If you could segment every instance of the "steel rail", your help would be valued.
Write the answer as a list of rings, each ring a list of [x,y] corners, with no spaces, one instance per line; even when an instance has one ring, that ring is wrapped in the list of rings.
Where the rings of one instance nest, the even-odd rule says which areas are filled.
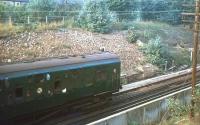
[[[161,96],[162,95],[167,92],[161,91],[159,91],[163,89],[168,92],[169,90],[165,88],[173,89],[171,90],[176,91],[179,89],[182,89],[189,86],[189,84],[187,85],[184,84],[183,86],[179,83],[190,83],[191,81],[191,70],[184,70],[187,72],[180,71],[182,72],[174,73],[172,74],[175,76],[171,77],[165,77],[162,79],[147,85],[148,86],[144,86],[136,88],[126,91],[126,93],[131,92],[132,92],[135,94],[137,90],[142,89],[146,87],[151,88],[157,86],[159,86],[158,87],[154,89],[150,89],[149,91],[149,92],[143,92],[139,93],[134,96],[131,97],[131,98],[127,98],[127,100],[131,101],[129,100],[132,98],[135,98],[142,99],[142,95],[149,94],[151,91],[155,97]],[[71,124],[75,123],[77,124],[82,122],[80,121],[86,121],[90,119],[93,119],[98,115],[98,117],[102,116],[99,114],[109,114],[109,112],[112,112],[107,110],[110,110],[115,107],[111,107],[111,109],[108,108],[100,111],[83,114],[84,116],[83,118],[79,117],[79,120],[75,118],[76,119],[71,119],[71,120],[63,118],[62,120],[58,120],[58,125],[67,124]],[[112,113],[114,113],[114,111],[119,111],[119,106],[118,104],[117,108],[113,109]],[[176,84],[175,88],[177,87],[177,89],[174,89],[173,87],[169,87],[171,86],[175,84],[175,83],[178,84],[179,87],[178,88]],[[125,92],[121,93],[117,93],[116,95],[113,95],[116,96],[116,97],[120,95],[125,94]],[[158,95],[158,96],[155,95],[155,91],[161,92]],[[128,108],[133,107],[133,101],[132,104],[125,104],[130,106],[130,107]],[[200,76],[199,66],[198,68],[198,72],[197,76]],[[148,97],[144,99],[146,100],[150,99],[154,99],[149,97]],[[137,104],[137,101],[135,101],[134,104]],[[119,101],[118,101],[119,104],[121,102]],[[123,102],[125,101],[123,99],[123,101],[121,100]],[[143,104],[144,102],[143,100],[143,102],[141,101]],[[200,79],[197,80],[200,81]],[[90,120],[91,123],[92,120]],[[124,105],[122,106],[125,107]],[[181,85],[182,87],[180,87]],[[114,105],[113,103],[112,105]],[[127,105],[126,107],[128,107]],[[125,110],[124,108],[123,110]],[[104,117],[105,115],[103,116]]]
[[[160,87],[160,90],[158,89],[156,89],[160,91],[157,92],[156,94],[154,90],[152,90],[150,91],[145,93],[141,93],[136,96],[133,96],[132,99],[133,100],[130,100],[131,98],[128,98],[129,102],[128,100],[125,104],[124,102],[120,105],[116,105],[112,107],[99,111],[88,114],[81,118],[78,119],[80,120],[75,119],[64,121],[61,122],[55,125],[69,125],[73,124],[76,125],[87,124],[89,123],[105,117],[121,112],[130,108],[137,107],[135,106],[141,105],[157,98],[159,98],[166,95],[179,90],[186,88],[190,86],[190,84],[183,84],[185,85],[180,85],[174,88],[170,88],[170,86],[167,90],[166,87],[162,87],[162,90]],[[133,99],[134,97],[136,98],[134,99]],[[141,97],[138,97],[139,96]]]

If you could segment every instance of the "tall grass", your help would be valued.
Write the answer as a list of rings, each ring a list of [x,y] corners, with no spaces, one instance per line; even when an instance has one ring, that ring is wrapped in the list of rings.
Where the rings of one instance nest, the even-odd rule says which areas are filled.
[[[74,20],[72,19],[68,19],[70,20],[65,20],[65,22],[61,21],[57,21],[46,23],[37,23],[23,24],[19,25],[21,24],[12,24],[12,22],[4,23],[0,23],[0,37],[6,37],[14,35],[18,33],[21,33],[26,31],[30,31],[39,32],[47,30],[55,30],[61,28],[72,28],[76,27],[76,24]]]

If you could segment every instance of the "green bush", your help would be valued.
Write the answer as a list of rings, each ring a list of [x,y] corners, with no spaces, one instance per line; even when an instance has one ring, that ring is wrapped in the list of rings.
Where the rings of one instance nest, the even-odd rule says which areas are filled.
[[[152,64],[156,65],[160,67],[164,67],[162,65],[166,64],[165,63],[165,61],[171,61],[171,55],[163,48],[167,48],[161,43],[161,39],[158,35],[155,39],[152,39],[145,45],[144,46],[142,49],[146,57],[148,62]]]
[[[189,105],[185,105],[179,101],[173,98],[169,98],[168,101],[169,112],[169,116],[173,118],[174,119],[178,119],[188,114],[190,109],[190,106]]]
[[[131,28],[128,30],[127,41],[131,43],[134,43],[138,40],[139,36],[136,32],[133,26],[132,28]]]
[[[88,30],[94,32],[104,33],[108,33],[110,30],[110,28],[112,20],[112,16],[109,11],[105,1],[103,0],[93,1],[95,0],[89,0],[84,4],[83,8],[79,14],[78,23],[80,27]]]

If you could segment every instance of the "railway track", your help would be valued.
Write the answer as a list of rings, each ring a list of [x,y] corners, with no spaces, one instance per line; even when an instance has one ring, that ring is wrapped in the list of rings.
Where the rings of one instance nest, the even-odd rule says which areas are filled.
[[[182,89],[186,88],[190,86],[189,84],[183,84],[185,85],[178,86],[175,88],[166,89],[164,88],[160,89],[160,91],[156,92],[156,93],[152,91],[147,93],[144,96],[143,94],[145,93],[141,93],[136,96],[133,96],[135,97],[134,99],[132,98],[134,97],[128,99],[131,101],[127,101],[117,105],[111,106],[110,107],[100,111],[95,112],[88,114],[83,114],[83,117],[76,118],[72,120],[70,120],[62,121],[54,124],[59,125],[78,125],[88,124],[89,123],[97,120],[120,112],[128,109],[142,104],[160,97],[164,96],[173,92],[178,91]],[[141,97],[138,97],[139,96]]]
[[[142,104],[155,99],[177,91],[181,90],[190,86],[191,80],[191,69],[190,69],[167,75],[150,79],[139,82],[133,83],[131,84],[137,84],[136,86],[132,86],[130,89],[126,88],[131,86],[130,85],[126,85],[122,87],[124,88],[119,92],[114,94],[109,102],[104,104],[99,107],[94,107],[89,110],[82,112],[73,112],[72,114],[68,114],[62,113],[59,117],[49,118],[41,120],[36,121],[29,124],[34,124],[55,125],[65,125],[72,124],[79,125],[86,124],[91,122],[105,117],[128,109]],[[198,67],[197,70],[197,80],[200,81],[200,67]]]

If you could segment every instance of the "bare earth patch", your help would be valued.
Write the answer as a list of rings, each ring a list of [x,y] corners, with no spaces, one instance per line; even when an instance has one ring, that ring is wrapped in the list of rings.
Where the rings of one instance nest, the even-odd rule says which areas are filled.
[[[31,61],[36,60],[40,58],[47,58],[65,56],[75,55],[90,54],[98,52],[100,48],[105,48],[105,51],[110,51],[115,53],[120,56],[122,63],[122,73],[129,74],[135,70],[135,68],[143,64],[144,60],[143,54],[139,51],[137,46],[133,44],[128,43],[123,32],[118,32],[110,34],[103,34],[93,33],[76,29],[77,30],[57,31],[47,31],[38,33],[34,32],[30,33],[24,33],[14,37],[0,39],[0,64],[18,62]]]

